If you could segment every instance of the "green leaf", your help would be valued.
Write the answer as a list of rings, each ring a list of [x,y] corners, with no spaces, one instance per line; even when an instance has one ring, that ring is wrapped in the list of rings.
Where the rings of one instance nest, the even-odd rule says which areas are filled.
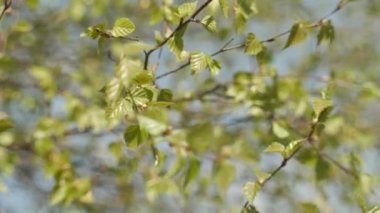
[[[367,213],[380,213],[380,207],[378,206],[374,206],[368,210]]]
[[[306,139],[299,139],[301,140],[296,140],[291,142],[287,145],[285,149],[284,156],[286,158],[293,154],[295,151],[301,147],[305,140]]]
[[[117,160],[120,160],[122,156],[123,152],[123,148],[124,144],[119,142],[113,142],[108,145],[108,149],[113,155]],[[126,132],[125,130],[124,135]],[[126,140],[125,140],[126,142],[128,141]]]
[[[283,49],[285,49],[291,46],[301,42],[305,40],[307,37],[308,33],[307,22],[300,22],[302,21],[295,23],[292,27],[290,31],[290,34],[285,45]]]
[[[217,25],[216,27],[216,22],[214,18],[215,17],[213,17],[209,15],[205,16],[201,21],[201,23],[205,28],[206,29],[210,32],[215,33],[217,29],[216,30]]]
[[[331,44],[335,39],[335,30],[331,22],[331,20],[323,20],[322,25],[318,34],[317,39],[317,46],[319,46],[323,41],[327,41]]]
[[[105,87],[105,97],[107,101],[107,102],[111,102],[119,100],[121,96],[121,91],[122,93],[123,86],[119,79],[118,78],[114,78],[109,81],[109,82]]]
[[[97,37],[101,35],[101,33],[105,31],[105,26],[107,26],[103,23],[100,23],[98,24],[87,28],[85,32],[81,34],[81,38],[82,37],[86,36],[91,38],[94,39],[99,38]]]
[[[151,108],[150,110],[146,111],[140,115],[138,115],[138,120],[141,128],[145,129],[146,130],[152,135],[156,136],[161,134],[168,129],[168,118],[166,110],[158,108]]]
[[[284,128],[277,123],[278,122],[273,122],[272,127],[273,132],[276,136],[277,137],[283,139],[283,138],[287,138],[289,136],[289,132]]]
[[[148,133],[143,129],[141,129],[139,125],[129,125],[124,132],[124,139],[128,147],[135,147],[139,145],[145,141],[148,137]]]
[[[111,32],[110,32],[113,37],[124,37],[128,35],[134,31],[135,30],[135,26],[134,23],[127,18],[120,18],[116,20],[112,29]]]
[[[185,187],[198,176],[199,172],[200,172],[201,162],[200,160],[194,157],[189,158],[188,167],[185,175],[184,186]]]
[[[172,91],[169,89],[161,89],[159,92],[157,99],[157,101],[162,102],[171,102],[173,97]]]
[[[152,82],[154,79],[153,72],[149,71],[145,71],[138,73],[133,79],[134,83],[135,83],[139,85],[148,84],[152,84]]]
[[[188,130],[186,138],[188,143],[189,143],[190,148],[196,152],[205,152],[208,148],[210,144],[213,140],[214,139],[214,135],[213,133],[214,129],[211,123],[201,123],[203,124],[198,124],[191,127]]]
[[[257,179],[258,183],[262,183],[269,177],[270,177],[271,174],[269,173],[263,172],[259,170],[255,170],[254,173]],[[281,151],[280,153],[282,153]]]
[[[12,123],[8,117],[8,116],[0,112],[0,133],[5,131],[13,127]]]
[[[315,170],[316,179],[319,181],[321,181],[329,178],[331,173],[331,167],[327,161],[320,157],[319,157],[316,163]]]
[[[252,203],[253,202],[255,198],[257,193],[261,188],[260,184],[256,182],[247,182],[244,186],[243,191],[245,196],[248,201],[248,202]]]
[[[184,45],[183,39],[182,38],[186,30],[186,27],[183,27],[181,30],[177,31],[173,37],[168,41],[168,46],[171,52],[175,55],[178,60],[181,60],[182,56],[181,55],[183,51]]]
[[[239,9],[244,15],[246,17],[250,16],[250,15],[258,13],[257,5],[256,4],[256,0],[237,0],[238,7]]]
[[[219,4],[221,9],[224,16],[225,17],[227,18],[229,15],[229,5],[228,0],[219,0]]]
[[[207,60],[207,65],[212,75],[214,75],[214,76],[218,74],[221,68],[221,67],[220,63],[216,60],[215,60],[210,57],[208,57]]]
[[[313,105],[314,116],[315,122],[324,122],[327,118],[331,111],[332,111],[333,107],[332,101],[328,99],[317,99],[313,102],[312,106]]]
[[[215,181],[216,183],[221,190],[226,190],[230,185],[235,178],[236,174],[236,170],[234,166],[226,161],[222,161],[224,162],[217,163],[214,167],[214,172],[213,170]]]
[[[190,57],[190,63],[191,69],[193,74],[197,73],[200,71],[205,69],[208,65],[209,59],[208,55],[202,52],[194,52],[196,53],[192,53]]]
[[[274,142],[268,146],[264,151],[264,152],[269,153],[278,153],[283,154],[283,153],[285,150],[285,146],[284,146],[281,144],[277,142]]]
[[[299,209],[300,207],[300,213],[318,213],[320,212],[318,208],[315,204],[311,203],[300,203],[299,206],[300,204]]]
[[[259,41],[253,33],[249,33],[245,42],[245,53],[247,53],[249,55],[256,55],[260,53],[263,49],[263,45],[262,45],[261,41]]]
[[[192,15],[195,11],[197,6],[197,1],[193,1],[195,2],[190,2],[181,4],[178,8],[178,15],[183,18],[183,17],[187,17]]]
[[[234,23],[237,32],[239,33],[243,32],[246,27],[247,19],[243,13],[238,10],[236,14],[235,23],[235,25]]]

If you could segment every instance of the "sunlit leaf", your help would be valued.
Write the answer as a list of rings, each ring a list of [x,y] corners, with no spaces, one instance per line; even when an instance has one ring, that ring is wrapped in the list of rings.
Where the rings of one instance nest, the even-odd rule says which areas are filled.
[[[139,115],[138,116],[138,120],[141,128],[145,129],[148,132],[152,135],[158,135],[164,132],[168,127],[168,120],[167,113],[164,109],[153,108]]]
[[[260,184],[255,182],[247,182],[244,186],[244,194],[248,202],[253,202],[255,198],[257,193],[261,188]]]
[[[134,23],[127,18],[120,18],[116,20],[113,27],[111,31],[112,36],[117,37],[124,37],[128,35],[134,31],[135,30],[135,26]]]
[[[206,68],[208,65],[208,55],[202,52],[196,52],[192,54],[191,53],[190,62],[191,69],[193,74],[197,73],[202,70]]]
[[[279,138],[287,138],[289,136],[289,132],[283,127],[276,122],[273,122],[272,125],[272,129],[274,134]]]
[[[303,22],[301,21],[296,23],[291,27],[290,33],[286,43],[283,49],[285,49],[291,46],[299,43],[303,41],[307,38],[308,33],[308,29],[307,22]]]
[[[180,17],[186,17],[191,15],[195,12],[197,5],[197,1],[193,1],[195,2],[189,2],[181,4],[178,8],[178,13]]]
[[[261,42],[262,41],[259,41],[253,33],[249,33],[246,39],[245,44],[245,53],[247,53],[249,55],[256,55],[262,51],[263,50],[263,46]]]
[[[221,9],[224,16],[224,17],[228,17],[229,15],[229,4],[228,0],[219,0],[219,4]]]
[[[285,153],[284,157],[286,157],[286,158],[290,156],[297,150],[302,146],[305,141],[305,139],[302,139],[298,140],[292,141],[288,144],[287,145],[285,149]]]
[[[206,16],[201,20],[201,24],[209,31],[213,33],[216,32],[217,28],[216,30],[216,22],[214,18],[215,17],[213,17],[209,15],[207,16]]]
[[[170,50],[177,58],[179,60],[182,58],[181,55],[183,51],[184,45],[183,39],[182,38],[186,30],[186,27],[183,27],[181,30],[177,31],[173,37],[168,41],[168,46]]]
[[[213,169],[214,176],[216,183],[221,190],[226,190],[230,185],[235,178],[236,174],[236,170],[234,166],[226,161],[216,164]]]
[[[313,109],[316,121],[319,122],[324,122],[327,118],[327,117],[332,110],[333,106],[332,101],[328,99],[316,99],[313,103]]]
[[[271,144],[263,151],[269,153],[275,152],[273,153],[278,153],[283,154],[283,153],[285,150],[285,146],[284,146],[281,144],[277,142],[275,142]]]

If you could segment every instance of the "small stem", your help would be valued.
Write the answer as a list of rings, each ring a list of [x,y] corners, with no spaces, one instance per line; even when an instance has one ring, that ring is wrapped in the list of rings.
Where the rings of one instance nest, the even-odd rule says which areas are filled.
[[[3,9],[0,14],[0,20],[2,19],[5,14],[6,11],[10,8],[12,4],[12,0],[4,0],[4,4],[2,5],[4,5]]]
[[[213,0],[207,0],[204,4],[199,7],[185,22],[182,17],[178,25],[174,31],[167,37],[161,42],[151,49],[147,51],[144,51],[145,56],[144,65],[144,70],[147,70],[148,68],[149,62],[149,58],[151,54],[164,45],[172,38],[174,37],[176,33],[186,26],[195,19],[196,16],[210,4]]]

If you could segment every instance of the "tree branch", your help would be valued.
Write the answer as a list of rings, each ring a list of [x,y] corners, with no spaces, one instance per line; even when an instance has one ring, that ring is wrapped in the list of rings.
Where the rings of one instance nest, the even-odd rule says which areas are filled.
[[[12,4],[12,0],[4,0],[4,4],[3,4],[4,6],[0,14],[0,20],[2,19],[8,9],[10,8]]]
[[[288,156],[284,157],[281,163],[276,169],[271,172],[269,176],[262,181],[261,182],[257,182],[259,183],[261,187],[264,187],[269,180],[270,180],[280,171],[286,166],[289,160],[290,160],[303,148],[304,144],[304,143],[302,144]],[[315,132],[317,125],[317,123],[313,123],[315,124],[312,124],[311,128],[306,138],[305,139],[306,142],[311,143],[313,142],[313,136]],[[243,206],[243,208],[245,208],[250,205],[249,201],[246,201]]]
[[[325,16],[324,16],[317,21],[307,27],[310,28],[316,28],[321,26],[325,20],[329,18],[336,13],[341,10],[343,6],[345,6],[348,2],[345,0],[341,0],[337,5],[334,10],[333,10]],[[211,54],[211,56],[216,56],[224,52],[230,51],[235,49],[239,49],[245,47],[245,42],[242,42],[242,43],[231,46],[230,47],[224,46],[217,51]],[[158,80],[164,77],[175,73],[190,65],[190,60],[187,60],[189,61],[181,65],[173,70],[169,71],[158,76],[157,76],[155,80]],[[281,37],[285,36],[291,32],[291,29],[288,30],[268,38],[261,41],[261,43],[270,43],[275,41]],[[191,21],[193,19],[189,19],[188,22],[189,20]]]
[[[183,17],[180,21],[180,22],[174,31],[167,37],[161,42],[151,49],[147,51],[144,51],[145,56],[144,65],[144,70],[147,70],[148,68],[149,62],[149,58],[151,54],[164,45],[172,38],[174,37],[176,33],[186,26],[195,19],[196,16],[210,4],[213,0],[207,0],[204,4],[199,7],[186,21],[183,21]]]

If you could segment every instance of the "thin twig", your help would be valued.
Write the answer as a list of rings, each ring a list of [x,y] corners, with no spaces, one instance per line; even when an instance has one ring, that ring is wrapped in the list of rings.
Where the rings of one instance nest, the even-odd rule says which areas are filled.
[[[341,10],[343,6],[347,4],[347,0],[341,0],[337,5],[334,10],[333,10],[329,13],[321,18],[313,24],[309,25],[308,28],[315,28],[319,27],[323,24],[325,20],[329,18],[336,13]],[[242,42],[242,43],[234,45],[235,46],[226,47],[229,45],[223,47],[217,51],[211,54],[211,56],[215,56],[221,54],[221,53],[245,47],[245,42]],[[164,77],[175,73],[190,65],[190,61],[189,61],[185,63],[176,68],[175,69],[162,74],[156,77],[156,80],[160,79]],[[290,33],[291,29],[288,30],[268,38],[261,41],[261,43],[270,43],[275,41],[279,38],[284,36]]]
[[[144,70],[147,70],[148,68],[149,62],[149,58],[151,54],[164,45],[172,38],[174,37],[176,33],[177,33],[195,19],[196,16],[212,2],[214,0],[207,0],[204,4],[199,7],[188,19],[184,21],[183,18],[180,21],[180,22],[174,31],[167,37],[153,48],[147,51],[144,51],[145,57],[144,66]]]
[[[4,0],[4,4],[3,4],[4,6],[0,14],[0,20],[2,19],[8,9],[10,8],[12,4],[12,0]]]
[[[276,169],[271,172],[269,176],[262,181],[260,182],[258,182],[262,188],[263,187],[264,187],[269,180],[270,180],[280,171],[287,165],[288,161],[292,159],[303,147],[304,144],[303,144],[300,146],[295,150],[288,156],[284,157],[281,163]],[[313,136],[315,132],[317,126],[318,125],[314,124],[312,125],[307,137],[306,136],[305,141],[309,142],[310,144],[313,140]],[[244,207],[249,205],[249,201],[246,201],[243,206],[245,206]]]
[[[358,176],[357,174],[348,168],[344,166],[339,162],[327,154],[323,152],[322,152],[318,149],[316,149],[316,150],[320,157],[321,157],[328,161],[333,165],[335,166],[348,175],[349,175],[354,178],[357,178]]]

